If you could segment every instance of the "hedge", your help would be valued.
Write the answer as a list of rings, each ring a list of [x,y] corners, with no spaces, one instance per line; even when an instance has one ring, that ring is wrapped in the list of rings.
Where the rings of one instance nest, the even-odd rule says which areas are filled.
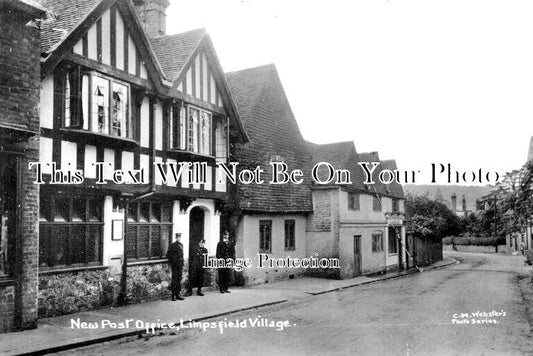
[[[501,237],[450,237],[443,238],[442,243],[446,245],[451,245],[453,240],[453,244],[458,245],[468,245],[485,246],[489,246],[502,245],[506,244],[505,238]]]

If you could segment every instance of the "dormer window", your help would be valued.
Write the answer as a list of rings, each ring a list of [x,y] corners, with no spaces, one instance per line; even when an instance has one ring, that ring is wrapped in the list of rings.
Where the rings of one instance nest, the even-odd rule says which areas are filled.
[[[133,131],[130,116],[130,87],[126,84],[116,81],[112,78],[106,77],[98,73],[81,72],[79,68],[66,72],[64,96],[64,127],[69,128],[83,129],[92,132],[126,138],[132,138]]]

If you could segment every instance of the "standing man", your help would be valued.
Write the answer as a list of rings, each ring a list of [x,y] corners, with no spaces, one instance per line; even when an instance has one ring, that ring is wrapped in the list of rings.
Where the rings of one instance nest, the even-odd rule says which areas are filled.
[[[229,235],[228,231],[224,231],[222,235],[222,240],[217,245],[216,258],[221,258],[225,260],[230,259],[235,259],[235,252],[234,243],[229,241]],[[230,274],[231,268],[218,268],[218,281],[220,293],[231,293],[228,289],[230,280]]]
[[[183,246],[180,241],[181,237],[181,233],[176,233],[175,237],[175,241],[171,244],[167,252],[166,256],[170,265],[171,269],[172,277],[172,301],[178,300],[182,300],[184,299],[180,296],[182,275],[184,259],[183,250]]]
[[[204,280],[204,274],[203,265],[204,255],[208,255],[208,250],[204,246],[205,242],[206,241],[202,239],[194,249],[189,257],[189,272],[188,291],[186,296],[191,296],[193,287],[197,287],[197,296],[205,296],[201,291]]]

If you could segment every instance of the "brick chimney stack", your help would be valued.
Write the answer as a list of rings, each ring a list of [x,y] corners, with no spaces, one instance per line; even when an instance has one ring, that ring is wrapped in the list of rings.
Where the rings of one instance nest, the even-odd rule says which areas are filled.
[[[134,7],[144,30],[148,37],[156,37],[166,34],[166,9],[170,4],[169,0],[133,0]]]

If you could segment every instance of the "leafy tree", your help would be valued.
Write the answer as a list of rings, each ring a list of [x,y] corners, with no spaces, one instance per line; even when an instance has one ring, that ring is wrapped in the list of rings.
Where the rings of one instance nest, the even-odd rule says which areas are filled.
[[[413,229],[415,235],[422,237],[444,238],[449,235],[454,235],[458,233],[460,228],[459,222],[459,218],[447,207],[443,203],[432,200],[425,196],[417,197],[408,196],[405,205],[407,218]]]
[[[533,216],[533,162],[531,161],[523,165],[522,169],[508,173],[502,182],[499,187],[502,194],[500,208],[505,220],[504,229],[506,233],[519,232],[523,231],[530,223]]]

